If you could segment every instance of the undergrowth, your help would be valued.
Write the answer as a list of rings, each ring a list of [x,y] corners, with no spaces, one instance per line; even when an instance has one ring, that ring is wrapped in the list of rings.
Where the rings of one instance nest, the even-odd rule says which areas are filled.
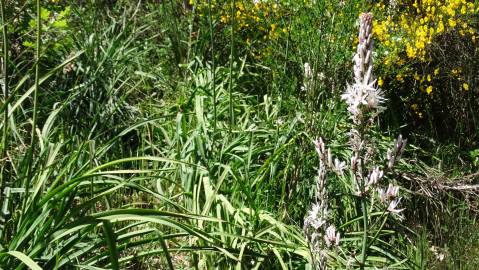
[[[334,156],[349,162],[351,126],[346,103],[340,98],[351,78],[359,14],[364,11],[389,12],[385,6],[370,6],[359,1],[253,2],[231,1],[137,1],[17,1],[1,0],[2,37],[1,72],[1,170],[0,269],[302,269],[313,269],[316,265],[303,229],[304,219],[317,192],[318,156],[312,142],[322,136]],[[469,92],[460,94],[471,107],[462,114],[459,108],[447,117],[436,106],[423,114],[429,121],[419,119],[419,111],[407,111],[411,104],[395,98],[394,91],[408,89],[414,77],[398,80],[399,71],[378,61],[377,66],[388,94],[383,106],[388,106],[385,116],[375,121],[369,135],[378,153],[385,153],[400,132],[409,139],[402,161],[387,179],[401,186],[404,220],[377,224],[371,220],[371,230],[364,236],[362,199],[357,199],[345,179],[332,177],[328,184],[327,193],[340,237],[336,249],[326,254],[329,269],[388,267],[396,269],[476,269],[479,237],[477,233],[477,146],[464,136],[477,136],[476,116],[471,109],[477,107],[476,63],[456,60],[469,72],[460,85],[450,84],[441,89],[441,81],[453,81],[450,77],[435,80],[438,94],[466,84]],[[429,54],[435,57],[445,50],[435,43]],[[396,16],[414,4],[409,1],[393,12]],[[387,37],[380,37],[380,56],[385,53]],[[360,244],[369,242],[366,253],[361,260]],[[476,53],[478,47],[468,47],[466,58]],[[409,74],[426,63],[407,66]],[[445,119],[447,133],[442,132],[440,119]],[[381,24],[387,13],[376,16]],[[382,217],[380,212],[371,211],[374,218]],[[423,74],[434,72],[428,65]]]

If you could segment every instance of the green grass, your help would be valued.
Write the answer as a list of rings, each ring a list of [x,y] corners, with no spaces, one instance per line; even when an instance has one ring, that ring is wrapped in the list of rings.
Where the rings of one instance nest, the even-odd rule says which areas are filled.
[[[303,230],[303,222],[313,198],[318,161],[312,140],[323,136],[336,158],[349,159],[348,140],[349,120],[345,104],[338,98],[352,77],[353,41],[357,31],[357,16],[363,7],[360,2],[317,1],[313,6],[295,1],[282,3],[282,16],[267,15],[258,25],[279,25],[288,29],[279,39],[267,39],[240,28],[241,20],[232,20],[227,26],[221,22],[221,8],[213,0],[203,9],[185,2],[170,1],[133,4],[129,1],[89,1],[71,4],[67,27],[49,27],[55,15],[66,9],[66,4],[40,1],[23,4],[1,0],[2,34],[2,120],[0,201],[1,211],[0,269],[312,269],[312,259]],[[408,191],[405,207],[413,209],[424,200],[428,206],[424,211],[408,212],[405,222],[386,222],[366,236],[373,244],[367,248],[366,265],[399,269],[475,269],[478,237],[474,212],[456,199],[439,198],[445,209],[430,207],[436,201],[419,196],[417,186],[408,183],[398,174],[390,176]],[[345,269],[353,253],[359,250],[363,234],[362,215],[348,184],[332,177],[328,189],[333,216],[342,235],[341,248],[329,253],[329,268]],[[400,171],[427,177],[429,167],[443,168],[445,177],[474,172],[478,165],[466,159],[467,169],[456,165],[452,154],[467,150],[436,144],[434,138],[426,136],[431,145],[418,138],[409,149]],[[395,123],[387,117],[371,135],[381,153],[385,151],[404,123]],[[303,65],[309,62],[316,73],[307,92],[300,89],[304,82]],[[439,262],[429,248],[434,245],[446,253],[445,260]],[[233,19],[239,8],[231,4],[226,10]],[[442,193],[461,199],[460,193]],[[249,34],[257,38],[246,45]],[[372,218],[382,217],[380,212],[373,212]],[[443,219],[435,220],[441,213],[447,213]],[[26,46],[24,42],[34,40],[35,44]]]

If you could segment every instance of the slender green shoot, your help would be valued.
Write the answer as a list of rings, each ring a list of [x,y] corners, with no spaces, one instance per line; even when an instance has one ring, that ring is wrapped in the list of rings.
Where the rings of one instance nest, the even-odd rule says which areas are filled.
[[[230,133],[234,125],[234,112],[233,107],[232,86],[233,67],[234,55],[234,46],[235,42],[234,42],[235,20],[235,0],[232,1],[231,12],[231,30],[230,53],[229,74],[229,84],[228,88],[229,96],[229,107],[230,129]]]
[[[29,156],[28,157],[28,161],[26,177],[23,182],[24,182],[25,191],[23,204],[24,208],[25,208],[28,197],[29,199],[28,193],[29,195],[31,177],[34,155],[36,144],[36,130],[37,120],[38,98],[39,83],[40,77],[39,73],[40,67],[40,60],[41,38],[41,5],[40,0],[36,0],[36,5],[37,13],[36,24],[37,28],[36,35],[36,41],[35,64],[35,77],[33,97],[33,109],[32,124]]]
[[[8,106],[9,94],[9,78],[8,67],[9,57],[8,50],[9,50],[8,46],[7,26],[5,16],[5,0],[0,0],[0,12],[2,27],[2,34],[3,46],[2,50],[3,54],[3,62],[2,64],[4,84],[4,98],[5,106],[3,126],[2,141],[2,147],[0,159],[4,160],[4,164],[2,168],[0,183],[0,202],[2,201],[3,189],[6,180],[8,176],[6,168],[6,164],[8,164],[6,156],[9,143],[8,140],[8,118],[9,110]]]
[[[360,269],[364,269],[367,256],[367,252],[366,252],[368,247],[367,243],[368,233],[368,212],[366,204],[366,200],[368,200],[364,197],[362,197],[361,200],[361,209],[363,213],[363,236],[361,254],[361,260]]]
[[[214,116],[213,123],[213,130],[214,134],[216,132],[217,120],[217,111],[216,90],[216,70],[215,55],[214,36],[214,32],[212,19],[211,0],[208,0],[208,19],[209,23],[210,39],[211,52],[212,70],[212,77],[213,99],[213,112]]]

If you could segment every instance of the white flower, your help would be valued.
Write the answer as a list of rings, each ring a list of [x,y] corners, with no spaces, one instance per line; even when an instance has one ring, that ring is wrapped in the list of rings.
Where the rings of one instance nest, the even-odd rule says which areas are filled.
[[[312,208],[308,213],[308,215],[305,221],[305,224],[310,226],[317,230],[318,229],[323,226],[326,222],[325,215],[326,213],[322,213],[322,206],[319,204],[313,204]]]
[[[341,161],[336,158],[334,162],[334,168],[337,173],[342,176],[343,174],[343,172],[346,167],[346,163],[343,161]]]
[[[435,256],[437,260],[442,261],[445,259],[445,254],[443,253],[438,252],[441,251],[436,246],[432,246],[430,249],[430,250]]]
[[[378,195],[380,199],[380,200],[382,203],[386,203],[387,199],[387,195],[385,194],[387,194],[385,190],[381,188],[379,188],[378,191]]]
[[[339,246],[340,236],[339,232],[336,233],[336,229],[334,225],[330,225],[326,230],[325,241],[326,241],[326,245],[329,247],[332,245],[334,245]]]
[[[381,90],[375,87],[374,85],[376,82],[375,80],[369,84],[365,84],[360,82],[356,82],[352,85],[348,85],[345,93],[341,95],[341,98],[347,102],[348,106],[348,110],[353,116],[359,116],[364,109],[360,105],[364,105],[371,109],[381,110],[384,108],[380,106],[384,101],[385,99],[382,95]]]
[[[361,114],[360,105],[367,105],[366,96],[361,85],[357,83],[353,83],[355,84],[349,85],[347,86],[346,91],[345,93],[341,95],[341,98],[347,102],[348,106],[348,111],[354,116],[352,117],[357,116]]]
[[[279,125],[280,126],[284,124],[284,120],[282,118],[278,118],[276,122],[278,126]]]
[[[390,183],[387,189],[381,189],[383,188],[378,189],[378,194],[379,198],[382,203],[388,204],[388,211],[392,212],[396,212],[397,210],[396,208],[399,203],[400,199],[401,198],[397,199],[399,191],[399,186],[394,186],[394,185]],[[402,208],[399,212],[403,210]]]
[[[309,63],[305,62],[307,63],[304,63],[304,76],[308,79],[312,78],[313,76],[313,72]]]
[[[390,202],[388,207],[387,210],[388,211],[392,213],[398,214],[399,213],[403,211],[405,209],[399,209],[397,208],[399,203],[400,203],[401,199],[400,197],[399,199],[395,199]]]
[[[383,177],[383,171],[379,169],[380,168],[376,166],[370,174],[368,178],[369,178],[367,185],[370,186],[377,184],[379,180]]]
[[[369,87],[371,88],[368,88],[366,100],[367,100],[367,104],[369,108],[374,109],[382,110],[385,109],[379,105],[382,104],[384,102],[385,98],[383,97],[380,89],[373,87]],[[375,80],[372,82],[374,83],[377,81]]]
[[[325,76],[323,72],[319,72],[317,75],[317,78],[321,81],[325,79]]]

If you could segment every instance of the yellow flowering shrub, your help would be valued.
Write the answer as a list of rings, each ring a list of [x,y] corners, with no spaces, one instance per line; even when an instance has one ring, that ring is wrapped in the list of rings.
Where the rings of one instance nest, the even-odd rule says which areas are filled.
[[[374,28],[374,32],[377,38],[387,52],[385,59],[389,64],[399,60],[401,52],[406,52],[407,59],[412,59],[422,62],[430,61],[431,59],[427,57],[427,48],[433,41],[436,36],[453,31],[458,31],[461,37],[468,36],[474,44],[478,37],[477,30],[468,24],[469,15],[473,15],[479,11],[479,6],[472,1],[460,0],[440,1],[430,0],[416,1],[405,11],[400,9],[395,13],[386,11],[387,8],[383,1],[379,2],[376,6],[377,14]]]
[[[350,60],[358,40],[352,33],[356,29],[357,15],[364,10],[371,10],[374,15],[375,60],[377,67],[377,82],[380,87],[389,91],[392,109],[411,123],[421,125],[432,123],[441,127],[455,125],[454,121],[462,117],[465,122],[470,122],[471,109],[479,106],[471,106],[469,101],[477,92],[479,65],[469,64],[476,58],[479,33],[479,4],[472,0],[412,0],[398,1],[386,0],[372,1],[366,6],[363,1],[274,1],[270,0],[256,1],[245,1],[189,0],[195,15],[201,20],[203,26],[209,25],[209,14],[213,22],[216,59],[228,61],[232,43],[235,57],[245,57],[249,60],[247,68],[255,67],[260,75],[255,78],[254,87],[258,87],[258,80],[287,82],[299,89],[302,81],[302,66],[307,61],[321,78],[309,95],[301,98],[318,100],[318,96],[324,95],[326,89],[331,93],[340,93],[350,75]],[[201,31],[210,32],[209,26]],[[352,44],[349,51],[343,50]]]
[[[477,67],[469,59],[473,59],[477,52],[479,4],[475,1],[467,0],[412,0],[408,1],[380,1],[370,6],[374,13],[374,31],[377,50],[376,62],[380,65],[378,84],[391,91],[393,95],[399,99],[401,104],[418,123],[427,119],[429,123],[446,126],[440,121],[452,123],[460,118],[469,119],[471,115],[467,108],[472,102],[476,106],[473,95],[478,93],[474,89],[474,81],[473,77],[477,75]]]
[[[257,59],[270,54],[272,50],[270,46],[268,46],[269,42],[277,42],[286,37],[288,32],[288,28],[283,19],[289,14],[288,9],[273,1],[236,1],[228,0],[221,4],[217,4],[216,0],[211,0],[211,9],[208,9],[208,0],[190,0],[190,4],[195,7],[200,17],[206,17],[209,13],[213,14],[213,19],[224,32],[220,37],[228,40],[230,37],[231,26],[234,30],[234,37],[238,47],[246,49],[245,52]]]

